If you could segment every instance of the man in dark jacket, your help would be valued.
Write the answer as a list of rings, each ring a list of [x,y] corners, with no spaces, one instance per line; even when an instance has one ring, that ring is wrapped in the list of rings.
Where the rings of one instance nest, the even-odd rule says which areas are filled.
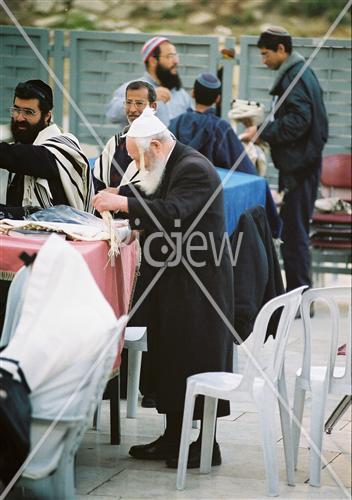
[[[279,190],[284,193],[281,215],[283,221],[282,248],[288,291],[303,285],[311,286],[309,240],[309,221],[314,207],[319,183],[323,149],[328,137],[328,121],[323,99],[323,93],[315,74],[309,67],[304,68],[305,58],[296,52],[292,52],[292,39],[287,31],[280,27],[271,27],[262,33],[257,44],[263,59],[263,63],[273,70],[277,70],[277,74],[270,92],[274,97],[273,117],[261,133],[261,138],[269,143],[274,164],[279,171]],[[250,140],[256,134],[256,127],[247,128],[246,140]],[[275,110],[275,102],[284,96],[282,104]]]
[[[171,120],[169,128],[178,140],[183,143],[192,147],[201,153],[212,162],[215,166],[229,169],[232,168],[236,161],[243,152],[244,148],[230,124],[225,120],[217,116],[215,106],[220,101],[221,95],[221,82],[216,76],[210,73],[202,73],[195,80],[192,92],[192,96],[195,101],[195,110],[189,108],[186,112]],[[236,169],[238,171],[253,174],[257,173],[255,168],[248,156],[244,154]]]
[[[198,215],[220,184],[220,179],[210,162],[195,150],[174,140],[171,134],[157,117],[148,115],[152,110],[146,109],[142,115],[133,122],[127,134],[127,148],[139,171],[140,187],[146,197],[127,197],[103,191],[94,196],[93,204],[98,211],[119,210],[127,214],[133,229],[143,230],[142,251],[143,256],[140,274],[137,284],[134,303],[146,292],[146,297],[137,313],[148,330],[148,345],[156,388],[156,407],[159,413],[166,413],[167,425],[164,435],[151,443],[131,447],[130,454],[136,459],[166,459],[168,467],[177,467],[177,462],[187,377],[193,374],[212,371],[232,371],[233,337],[223,320],[224,316],[231,324],[233,316],[233,288],[230,255],[226,246],[221,253],[221,244],[225,229],[222,190],[202,216],[197,220]],[[190,448],[189,467],[199,466],[200,456],[200,440]],[[220,449],[215,441],[212,464],[218,466],[221,462]],[[229,414],[228,402],[219,401],[218,416]],[[196,401],[194,419],[200,419],[202,415],[202,401]],[[221,317],[207,298],[205,290],[223,313]],[[176,244],[175,253],[171,243]]]

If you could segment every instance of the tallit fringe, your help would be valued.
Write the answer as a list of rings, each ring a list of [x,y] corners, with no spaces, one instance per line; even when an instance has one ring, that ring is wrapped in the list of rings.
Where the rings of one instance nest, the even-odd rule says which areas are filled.
[[[114,222],[110,212],[108,211],[103,211],[101,214],[103,220],[107,226],[107,231],[109,235],[110,248],[108,254],[108,261],[113,267],[115,264],[115,257],[119,255],[120,251],[121,239],[117,235],[116,230],[115,232]]]

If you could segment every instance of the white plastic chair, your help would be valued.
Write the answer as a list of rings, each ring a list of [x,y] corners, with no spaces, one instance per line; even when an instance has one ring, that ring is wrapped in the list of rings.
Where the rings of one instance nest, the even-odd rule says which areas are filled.
[[[53,234],[41,248],[29,274],[18,318],[13,318],[17,324],[8,344],[0,356],[19,362],[31,391],[29,395],[32,407],[31,452],[24,465],[20,484],[37,492],[38,498],[74,498],[74,456],[96,406],[101,398],[118,349],[122,348],[121,335],[127,320],[127,315],[118,321],[111,307],[101,293],[82,256],[71,246]],[[50,433],[37,451],[35,446],[50,426]],[[56,428],[51,429],[52,421],[57,422]]]
[[[16,273],[10,285],[7,300],[4,324],[0,340],[0,347],[6,346],[9,342],[16,329],[22,308],[26,287],[31,271],[31,266],[23,266]]]
[[[124,348],[128,349],[128,362],[127,385],[127,410],[126,414],[127,418],[136,418],[136,413],[138,401],[139,385],[141,368],[142,352],[147,352],[147,331],[146,327],[127,327],[125,331],[125,335]]]
[[[284,354],[289,331],[300,303],[301,295],[305,287],[302,287],[288,293],[275,298],[268,302],[258,314],[251,337],[252,342],[249,357],[243,374],[235,374],[218,372],[198,374],[188,378],[183,419],[182,434],[177,474],[176,489],[184,490],[195,399],[198,395],[205,395],[200,471],[202,473],[210,473],[211,463],[218,398],[235,402],[237,391],[245,391],[250,393],[258,410],[262,436],[265,468],[268,484],[268,494],[275,497],[278,493],[278,485],[279,481],[276,451],[277,441],[275,423],[275,408],[279,392],[283,400],[279,404],[285,454],[287,481],[290,485],[294,485],[294,469],[290,419],[284,404],[288,405],[284,366]],[[273,343],[274,351],[266,361],[264,378],[260,359],[265,351],[263,347],[268,323],[273,313],[282,306],[283,308],[275,339]],[[253,360],[258,361],[259,365],[254,367]]]
[[[305,340],[302,369],[298,370],[296,377],[293,413],[301,424],[302,420],[306,390],[311,393],[311,416],[310,437],[313,443],[310,447],[310,485],[315,486],[320,486],[321,468],[321,454],[324,429],[324,416],[328,394],[344,395],[351,394],[351,287],[332,287],[308,290],[303,296],[301,307],[301,315],[303,319]],[[309,312],[311,304],[318,299],[324,301],[328,307],[331,321],[329,350],[325,364],[320,366],[312,366],[311,361],[312,344],[311,333],[313,327]],[[339,300],[345,300],[348,304],[348,327],[346,356],[340,356],[340,361],[345,360],[344,366],[335,366],[340,333],[340,316],[338,304]],[[293,428],[294,458],[297,467],[298,452],[301,428],[294,423]]]
[[[55,427],[45,439],[43,443],[24,470],[18,485],[28,489],[39,497],[47,500],[60,498],[70,500],[75,498],[74,489],[74,457],[86,430],[90,423],[97,405],[100,401],[116,355],[116,348],[128,316],[122,316],[117,323],[116,327],[112,333],[111,345],[104,349],[96,363],[92,365],[88,371],[84,381],[85,392],[80,407],[80,414],[73,418],[60,419]],[[35,449],[36,445],[52,423],[52,420],[33,418],[31,425],[31,450]],[[75,405],[74,399],[71,404]]]

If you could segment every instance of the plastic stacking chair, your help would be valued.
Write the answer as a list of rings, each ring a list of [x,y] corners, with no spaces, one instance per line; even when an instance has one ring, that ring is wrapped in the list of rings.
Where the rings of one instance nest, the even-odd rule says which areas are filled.
[[[22,266],[17,272],[10,285],[6,306],[5,319],[0,341],[0,347],[6,346],[9,342],[16,329],[22,308],[24,296],[28,279],[30,276],[31,270],[31,266]]]
[[[73,418],[64,418],[59,420],[53,430],[46,436],[42,446],[38,450],[23,472],[19,485],[36,493],[36,498],[51,499],[61,499],[70,500],[75,498],[74,491],[74,457],[86,430],[90,423],[97,405],[100,401],[107,381],[108,375],[112,367],[116,353],[114,348],[109,348],[102,352],[96,364],[92,365],[84,379],[85,393],[79,414]],[[31,425],[31,450],[35,449],[37,444],[48,430],[52,423],[52,419],[33,418]],[[117,345],[126,321],[127,317],[123,315],[117,323],[112,340],[113,347]]]
[[[136,418],[136,413],[138,401],[139,384],[141,368],[142,352],[147,352],[147,331],[146,327],[126,327],[125,336],[124,348],[128,349],[128,363],[127,386],[127,410],[126,414],[127,418]]]
[[[202,473],[210,473],[217,405],[218,398],[235,402],[237,391],[245,391],[250,393],[258,410],[263,443],[265,469],[268,483],[268,494],[275,497],[278,493],[278,485],[279,481],[276,451],[277,440],[275,425],[275,407],[280,393],[279,405],[285,454],[287,477],[288,484],[294,485],[293,449],[291,439],[291,428],[289,415],[287,411],[288,407],[284,365],[284,354],[290,328],[300,303],[302,293],[305,287],[301,287],[286,294],[277,297],[266,303],[257,316],[251,337],[252,343],[248,360],[243,374],[219,373],[213,372],[194,375],[188,378],[185,402],[176,487],[180,490],[184,490],[189,449],[190,437],[195,400],[198,395],[205,395],[200,471]],[[274,312],[283,307],[275,339],[272,344],[274,349],[270,359],[262,360],[262,355],[266,352],[263,348],[268,323]]]
[[[41,248],[31,269],[23,299],[19,320],[8,344],[0,354],[0,358],[12,360],[20,366],[30,389],[29,395],[32,409],[31,432],[31,451],[22,467],[19,485],[29,490],[28,498],[69,500],[74,498],[74,456],[95,409],[100,400],[118,350],[122,348],[121,335],[127,321],[127,315],[117,321],[114,312],[101,293],[81,255],[72,246],[52,234]]]
[[[348,327],[350,331],[351,319],[351,287],[332,287],[328,288],[312,289],[303,294],[301,308],[301,314],[304,326],[304,338],[305,342],[302,367],[296,375],[293,415],[302,423],[306,390],[311,393],[311,414],[310,437],[312,441],[310,448],[310,485],[320,487],[322,442],[324,431],[324,416],[328,394],[345,395],[351,394],[351,331],[347,336],[347,353],[344,357],[344,366],[335,366],[337,351],[339,343],[340,325],[340,315],[337,301],[345,299],[348,304]],[[309,312],[311,304],[318,299],[324,301],[328,307],[330,315],[330,344],[325,365],[311,366],[311,353],[313,348],[311,338],[311,332],[313,327]],[[293,424],[293,435],[295,466],[297,465],[298,450],[300,437],[300,426]]]

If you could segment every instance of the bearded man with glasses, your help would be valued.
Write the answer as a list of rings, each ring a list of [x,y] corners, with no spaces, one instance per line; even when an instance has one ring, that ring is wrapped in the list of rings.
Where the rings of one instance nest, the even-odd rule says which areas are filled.
[[[88,161],[83,153],[76,137],[69,133],[63,134],[55,124],[51,124],[53,103],[53,96],[51,87],[39,79],[17,84],[15,91],[13,105],[10,109],[11,119],[11,129],[14,143],[10,144],[0,141],[0,211],[3,216],[9,215],[17,219],[23,218],[26,212],[31,207],[38,207],[45,208],[50,206],[62,204],[71,206],[80,210],[91,211],[92,207],[92,181]]]
[[[142,48],[141,53],[146,70],[142,77],[138,78],[149,83],[155,88],[157,99],[157,109],[156,116],[168,127],[170,120],[183,113],[192,106],[192,98],[182,86],[182,82],[178,73],[179,56],[174,45],[165,37],[155,36],[146,42]],[[106,117],[109,122],[116,123],[119,131],[127,125],[123,104],[125,92],[127,84],[125,83],[115,90],[112,98],[107,107]]]

